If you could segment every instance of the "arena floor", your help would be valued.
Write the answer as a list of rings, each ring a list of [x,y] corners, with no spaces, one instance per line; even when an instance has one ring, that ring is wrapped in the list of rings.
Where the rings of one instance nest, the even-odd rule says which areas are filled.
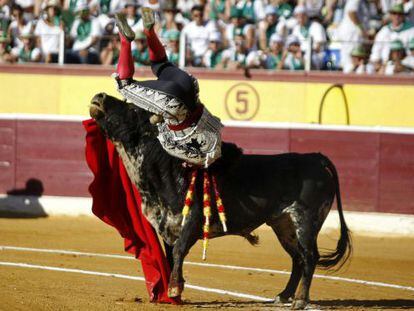
[[[286,284],[288,277],[283,271],[290,271],[290,261],[270,230],[258,230],[261,241],[259,246],[253,247],[239,237],[227,237],[211,241],[207,263],[222,265],[217,267],[200,266],[189,263],[185,265],[184,273],[188,284],[201,286],[197,289],[187,287],[183,297],[186,305],[180,307],[150,304],[143,280],[137,279],[125,279],[125,276],[140,277],[142,273],[139,262],[127,258],[99,257],[95,255],[85,256],[82,252],[128,256],[123,250],[123,242],[116,231],[95,218],[85,217],[72,218],[52,217],[39,219],[0,219],[0,305],[0,310],[176,310],[203,309],[246,310],[288,310],[289,306],[275,307],[272,303],[261,301],[265,298],[273,298]],[[311,308],[327,310],[336,309],[358,310],[377,309],[414,309],[414,238],[362,237],[354,234],[354,254],[351,263],[338,273],[314,279],[311,294],[313,301]],[[336,242],[336,233],[320,236],[320,247],[332,247]],[[201,262],[201,243],[197,243],[187,258],[188,262]],[[39,249],[64,250],[78,251],[79,253],[39,252]],[[231,269],[227,265],[267,269],[263,271],[252,269]],[[96,272],[118,274],[118,277],[96,274]],[[59,270],[43,270],[53,266]],[[212,289],[227,290],[226,294]],[[317,275],[325,275],[324,271],[317,271]],[[21,248],[5,248],[1,246],[12,246]],[[22,267],[22,263],[34,266]]]

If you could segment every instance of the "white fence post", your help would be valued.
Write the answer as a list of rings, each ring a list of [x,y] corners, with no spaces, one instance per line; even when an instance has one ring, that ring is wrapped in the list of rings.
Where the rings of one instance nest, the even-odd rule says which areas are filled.
[[[65,33],[63,29],[62,28],[59,34],[59,46],[58,63],[60,65],[64,65],[64,61],[65,45]]]
[[[179,54],[179,68],[183,69],[185,67],[186,51],[186,37],[185,33],[181,32],[180,37]]]
[[[309,36],[306,41],[306,45],[305,60],[305,71],[307,72],[311,71],[312,57],[312,37]]]

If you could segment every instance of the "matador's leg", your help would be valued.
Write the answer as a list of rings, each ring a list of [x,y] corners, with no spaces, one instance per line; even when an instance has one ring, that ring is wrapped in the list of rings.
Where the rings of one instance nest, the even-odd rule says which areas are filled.
[[[132,30],[128,25],[125,16],[121,13],[116,13],[116,22],[118,27],[121,44],[119,59],[117,67],[117,72],[120,80],[129,80],[133,78],[134,72],[134,61],[132,56],[131,47],[131,43],[135,38],[135,34]]]
[[[149,8],[144,7],[142,10],[142,16],[144,27],[144,32],[146,36],[149,50],[149,58],[152,63],[159,63],[168,61],[165,49],[154,30],[155,19],[153,11]]]
[[[117,13],[116,16],[117,25],[119,30],[119,34],[121,42],[121,47],[117,71],[120,80],[132,79],[134,72],[134,63],[131,51],[131,42],[135,39],[135,34],[127,22],[125,15],[121,13]],[[145,27],[144,32],[146,36],[149,50],[149,55],[151,63],[164,63],[168,61],[165,49],[163,46],[154,30],[154,16],[152,10],[146,8],[142,8],[144,27]]]

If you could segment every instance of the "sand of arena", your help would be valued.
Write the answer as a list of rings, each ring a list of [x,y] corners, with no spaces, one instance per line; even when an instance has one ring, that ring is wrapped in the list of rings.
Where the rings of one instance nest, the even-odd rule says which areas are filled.
[[[198,309],[249,310],[288,310],[289,306],[277,307],[270,303],[200,291],[186,288],[183,295],[184,305],[180,306],[150,304],[144,283],[140,281],[98,276],[6,266],[0,266],[0,310],[186,310]],[[414,238],[378,237],[362,237],[357,232],[353,234],[354,252],[351,261],[338,273],[330,274],[338,277],[401,285],[406,288],[383,287],[321,278],[315,278],[311,290],[312,308],[325,310],[414,309]],[[123,241],[115,230],[97,219],[89,217],[51,217],[34,219],[0,219],[0,245],[36,248],[71,250],[86,252],[127,255],[123,250]],[[271,231],[259,229],[258,233],[261,241],[259,246],[253,248],[244,239],[237,237],[228,237],[212,240],[209,247],[207,263],[221,264],[290,271],[290,260]],[[284,288],[289,275],[268,272],[246,271],[188,265],[184,265],[184,276],[189,284],[272,298]],[[142,276],[141,264],[135,260],[129,260],[11,250],[0,250],[0,261],[122,274],[134,276]],[[337,240],[337,232],[330,232],[320,236],[319,241],[320,248],[332,248]],[[192,262],[201,262],[201,243],[199,242],[185,259]],[[317,270],[316,274],[327,274],[323,271]]]

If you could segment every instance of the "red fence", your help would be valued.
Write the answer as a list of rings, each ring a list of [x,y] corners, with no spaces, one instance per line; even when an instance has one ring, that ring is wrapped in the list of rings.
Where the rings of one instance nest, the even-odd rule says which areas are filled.
[[[286,152],[321,152],[330,157],[337,167],[339,173],[344,204],[347,210],[371,211],[414,214],[414,135],[349,131],[289,129],[249,128],[226,127],[223,134],[225,140],[235,142],[244,149],[246,153],[257,153],[268,154]],[[84,131],[80,122],[57,121],[0,120],[0,193],[25,187],[25,183],[32,177],[41,181],[45,190],[44,195],[75,196],[88,196],[87,189],[92,177],[84,161]]]

